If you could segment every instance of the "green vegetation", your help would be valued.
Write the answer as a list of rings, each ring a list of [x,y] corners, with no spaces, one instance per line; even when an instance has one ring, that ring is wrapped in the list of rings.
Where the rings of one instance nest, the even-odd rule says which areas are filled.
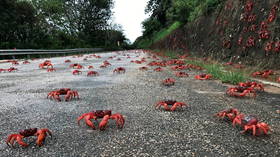
[[[139,42],[138,46],[141,48],[145,48],[150,46],[151,44],[160,40],[164,38],[170,34],[172,32],[181,26],[181,22],[176,21],[176,22],[171,25],[171,26],[167,28],[163,28],[162,30],[158,32],[154,32],[154,36],[153,34],[152,39],[144,39],[140,41]]]
[[[215,10],[219,5],[219,4],[224,1],[220,0],[149,0],[145,12],[152,15],[142,23],[144,30],[143,35],[136,40],[134,44],[139,47],[144,48],[148,47],[154,43],[164,38],[176,29],[185,24],[191,22],[195,20],[202,15],[209,14]]]
[[[113,0],[64,0],[0,0],[0,48],[4,49],[17,48],[42,48],[46,49],[69,48],[94,47],[115,48],[119,47],[118,43],[122,46],[127,46],[127,40],[124,35],[121,27],[115,24],[110,24],[110,20],[112,15]]]
[[[160,30],[162,31],[156,32],[156,35],[154,36],[154,40],[152,41],[156,42],[164,38],[172,32],[181,26],[181,23],[177,21],[176,22],[172,24],[172,25],[167,28]]]
[[[175,53],[171,51],[164,51],[164,56],[166,56],[172,59],[177,59],[178,57],[177,53]]]
[[[201,61],[186,60],[186,63],[191,64],[197,65],[202,67],[206,69],[207,73],[211,74],[214,78],[220,80],[224,83],[238,84],[239,82],[243,82],[247,80],[248,80],[248,75],[245,74],[247,73],[240,71],[226,71],[223,66],[218,64],[219,63],[207,64],[206,64]]]

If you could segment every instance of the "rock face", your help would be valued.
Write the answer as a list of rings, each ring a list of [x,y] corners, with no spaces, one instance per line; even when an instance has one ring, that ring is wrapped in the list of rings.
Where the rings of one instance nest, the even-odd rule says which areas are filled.
[[[280,69],[280,8],[279,10],[280,4],[279,0],[227,0],[216,9],[214,13],[202,16],[195,21],[187,24],[183,27],[175,31],[164,39],[152,45],[152,48],[174,50],[188,52],[194,52],[198,55],[205,57],[211,57],[225,61],[242,62],[243,64],[254,65],[259,65],[268,68]]]

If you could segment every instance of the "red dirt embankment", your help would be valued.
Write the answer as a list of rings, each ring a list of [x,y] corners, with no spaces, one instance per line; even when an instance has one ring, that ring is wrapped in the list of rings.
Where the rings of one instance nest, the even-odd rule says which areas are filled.
[[[203,15],[195,21],[186,25],[182,28],[178,29],[164,39],[152,45],[152,48],[188,52],[195,52],[195,55],[206,57],[211,57],[219,60],[226,61],[240,62],[244,64],[255,66],[258,65],[265,68],[280,69],[280,17],[279,0],[226,0],[221,6],[217,8],[215,12],[209,15]]]

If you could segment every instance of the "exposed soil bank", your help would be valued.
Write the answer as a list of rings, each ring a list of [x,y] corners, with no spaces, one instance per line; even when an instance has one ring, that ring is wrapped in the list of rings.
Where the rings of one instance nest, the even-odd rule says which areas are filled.
[[[210,57],[223,61],[227,61],[240,62],[244,64],[256,66],[258,65],[265,68],[280,69],[280,21],[279,0],[227,0],[220,5],[212,15],[204,15],[192,23],[186,25],[182,28],[178,29],[164,39],[152,45],[152,48],[177,51],[182,51],[188,53],[192,52],[199,56]]]

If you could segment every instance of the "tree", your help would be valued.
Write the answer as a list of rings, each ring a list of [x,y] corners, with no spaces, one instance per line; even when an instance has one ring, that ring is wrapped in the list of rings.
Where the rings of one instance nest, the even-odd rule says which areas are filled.
[[[113,0],[0,0],[0,48],[11,48],[15,47],[20,48],[60,48],[83,47],[87,47],[91,46],[94,47],[116,45],[117,41],[123,42],[125,39],[123,31],[118,28],[112,28],[109,23],[112,13]]]
[[[33,31],[35,30],[37,19],[35,15],[36,12],[34,7],[28,2],[24,1],[8,0],[2,0],[0,3],[0,19],[1,23],[0,30],[0,37],[1,35],[0,42],[2,43],[1,47],[15,47],[23,44],[27,44],[33,40],[34,34],[33,36]]]

